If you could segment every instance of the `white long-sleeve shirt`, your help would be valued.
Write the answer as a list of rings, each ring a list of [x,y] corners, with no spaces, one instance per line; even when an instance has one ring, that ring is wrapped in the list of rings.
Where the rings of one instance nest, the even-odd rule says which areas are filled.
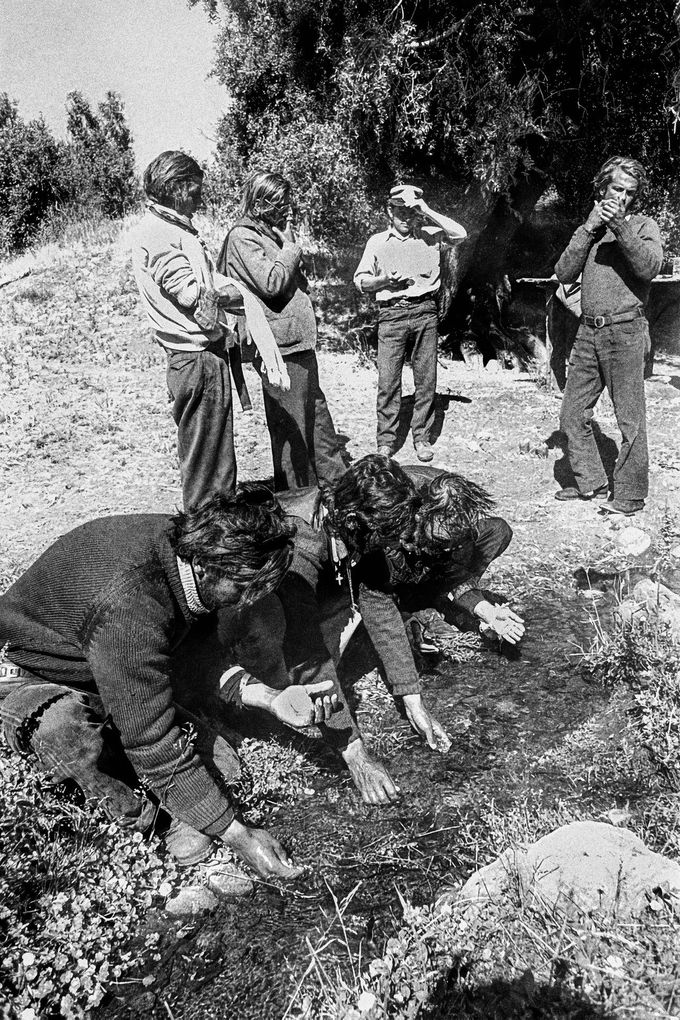
[[[364,252],[354,275],[354,284],[362,291],[362,281],[386,273],[396,272],[405,277],[412,278],[414,283],[397,291],[387,288],[376,291],[375,295],[378,303],[398,298],[411,298],[437,293],[440,285],[440,263],[441,247],[443,243],[455,243],[467,237],[465,229],[460,227],[460,237],[452,238],[439,227],[432,225],[423,225],[414,229],[410,234],[403,236],[392,227],[385,231],[372,235],[368,240]]]

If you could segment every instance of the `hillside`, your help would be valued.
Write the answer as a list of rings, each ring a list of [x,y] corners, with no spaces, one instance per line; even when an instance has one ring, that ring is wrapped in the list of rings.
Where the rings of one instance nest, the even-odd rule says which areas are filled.
[[[395,888],[407,898],[427,903],[443,882],[464,878],[514,837],[520,816],[534,835],[564,819],[601,814],[629,802],[632,826],[672,856],[680,852],[670,807],[656,829],[648,823],[650,806],[666,795],[652,774],[640,775],[638,757],[626,758],[626,737],[613,728],[606,764],[587,772],[594,761],[587,725],[607,717],[609,694],[583,677],[577,649],[591,643],[593,600],[578,589],[575,574],[587,567],[609,577],[632,564],[643,570],[651,559],[631,562],[617,549],[616,538],[625,522],[597,514],[597,505],[554,502],[564,465],[555,439],[560,397],[518,372],[472,372],[461,361],[442,360],[440,375],[435,464],[451,467],[485,486],[514,530],[513,544],[493,570],[490,583],[521,609],[529,628],[520,659],[512,660],[475,644],[424,675],[425,694],[454,736],[454,747],[446,759],[430,754],[413,737],[370,677],[360,688],[359,718],[372,748],[386,759],[405,792],[403,804],[383,811],[360,805],[347,776],[308,742],[262,743],[249,750],[267,782],[282,795],[276,812],[264,809],[267,826],[310,868],[297,890],[258,890],[245,911],[225,903],[211,919],[180,924],[163,915],[163,882],[177,887],[175,871],[145,847],[148,875],[125,910],[145,918],[145,904],[153,908],[120,959],[131,928],[121,921],[121,944],[111,943],[121,983],[107,973],[88,979],[111,993],[97,1015],[111,1017],[281,1017],[312,963],[306,937],[331,972],[337,964],[349,982],[348,952],[363,942],[363,959],[383,952],[385,939],[397,930],[402,909]],[[83,521],[109,513],[172,512],[182,501],[162,352],[149,338],[126,257],[124,233],[113,230],[47,248],[1,269],[2,277],[32,266],[32,275],[0,289],[0,588],[3,590],[57,536]],[[354,459],[375,449],[376,372],[371,356],[343,346],[348,313],[328,302],[321,326],[320,377],[338,430]],[[659,536],[677,536],[680,528],[680,359],[660,357],[647,386],[652,492],[646,510],[632,523],[648,532],[659,550]],[[255,412],[235,410],[236,447],[240,479],[266,478],[271,471],[259,384],[252,368],[246,372]],[[0,746],[7,815],[27,820],[47,801],[50,819],[60,811],[44,781]],[[4,928],[0,906],[0,943],[9,962],[24,959],[19,1010],[8,1005],[8,1016],[31,1020],[59,1012],[41,1012],[31,996],[44,976],[35,962],[25,964],[37,916],[24,916],[19,927]],[[651,1011],[657,996],[667,1004],[673,963],[662,960],[650,977],[621,983],[617,1016],[674,1015]],[[102,823],[79,828],[79,843],[108,861],[116,840]],[[73,966],[56,967],[54,953],[44,949],[53,987],[44,1000],[56,1003],[74,980]],[[0,866],[9,875],[22,866],[15,834],[0,825]],[[61,1014],[79,1016],[99,995],[78,982]],[[607,400],[597,413],[607,456],[618,433]],[[343,947],[325,942],[340,903],[348,929]],[[79,918],[75,946],[83,944],[82,960],[97,952],[78,932],[87,932],[88,906],[71,907]],[[404,463],[414,460],[409,438],[396,457]],[[35,902],[49,912],[50,880]],[[621,746],[621,770],[611,768]],[[527,963],[547,983],[537,961]],[[517,962],[498,972],[519,973]],[[134,859],[134,846],[119,844]]]

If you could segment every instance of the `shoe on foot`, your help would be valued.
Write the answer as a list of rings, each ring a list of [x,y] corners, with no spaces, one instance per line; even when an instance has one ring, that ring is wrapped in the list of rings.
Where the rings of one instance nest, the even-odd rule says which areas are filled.
[[[618,499],[614,498],[609,500],[605,503],[601,504],[601,509],[606,512],[611,513],[621,514],[625,516],[631,516],[644,509],[644,500]]]
[[[211,837],[194,829],[188,824],[177,819],[173,819],[165,835],[165,842],[168,850],[180,865],[189,866],[197,864],[207,859],[213,851],[213,841]]]
[[[385,445],[378,445],[377,449],[377,453],[382,456],[390,458],[392,457],[392,452],[389,446]]]
[[[434,454],[431,445],[428,441],[423,441],[415,443],[415,450],[418,460],[422,462],[428,462],[433,460]]]
[[[562,489],[555,493],[555,498],[559,501],[564,501],[580,499],[581,500],[591,500],[598,496],[606,494],[609,487],[605,484],[592,491],[583,493],[575,487],[571,486]]]

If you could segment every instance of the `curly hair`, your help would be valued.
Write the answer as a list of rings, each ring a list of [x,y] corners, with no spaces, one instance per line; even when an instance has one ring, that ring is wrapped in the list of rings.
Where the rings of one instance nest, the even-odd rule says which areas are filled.
[[[474,531],[480,519],[489,515],[495,506],[495,502],[487,491],[463,476],[453,472],[444,472],[420,489],[422,501],[418,514],[415,532],[415,543],[419,550],[434,555],[443,548],[458,545],[474,535]]]
[[[178,185],[189,180],[203,180],[204,174],[200,166],[193,158],[178,150],[168,150],[161,153],[151,161],[144,171],[143,182],[145,192],[148,197],[164,206],[173,207]]]
[[[178,557],[190,563],[200,560],[204,565],[226,574],[237,584],[261,597],[276,589],[288,569],[293,553],[293,538],[297,529],[285,517],[282,509],[268,488],[254,483],[239,485],[235,496],[215,495],[204,502],[174,516],[168,535],[171,546]]]
[[[396,462],[385,456],[370,454],[353,464],[332,488],[324,490],[323,501],[328,513],[324,523],[329,532],[340,537],[350,551],[364,553],[372,549],[395,546],[412,533],[415,514],[420,502],[414,483]]]
[[[637,182],[637,190],[633,201],[638,202],[643,195],[648,183],[648,177],[645,169],[639,161],[631,157],[621,156],[614,156],[607,160],[598,171],[593,180],[593,186],[596,199],[601,198],[601,193],[605,190],[612,179],[614,172],[618,170],[634,178]]]

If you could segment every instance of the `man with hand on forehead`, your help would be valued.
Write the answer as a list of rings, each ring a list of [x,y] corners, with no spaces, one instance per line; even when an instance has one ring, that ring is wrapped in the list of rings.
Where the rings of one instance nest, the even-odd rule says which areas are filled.
[[[403,366],[410,346],[415,388],[415,397],[412,428],[416,456],[422,461],[432,461],[433,453],[430,442],[435,409],[437,352],[437,313],[436,296],[440,286],[440,261],[442,244],[457,244],[467,237],[466,229],[452,219],[436,212],[425,203],[421,189],[408,185],[401,185],[391,189],[387,205],[389,228],[370,237],[354,276],[355,285],[363,293],[374,293],[379,306],[378,339],[377,447],[380,454],[390,456],[395,452],[397,429],[401,407]]]

